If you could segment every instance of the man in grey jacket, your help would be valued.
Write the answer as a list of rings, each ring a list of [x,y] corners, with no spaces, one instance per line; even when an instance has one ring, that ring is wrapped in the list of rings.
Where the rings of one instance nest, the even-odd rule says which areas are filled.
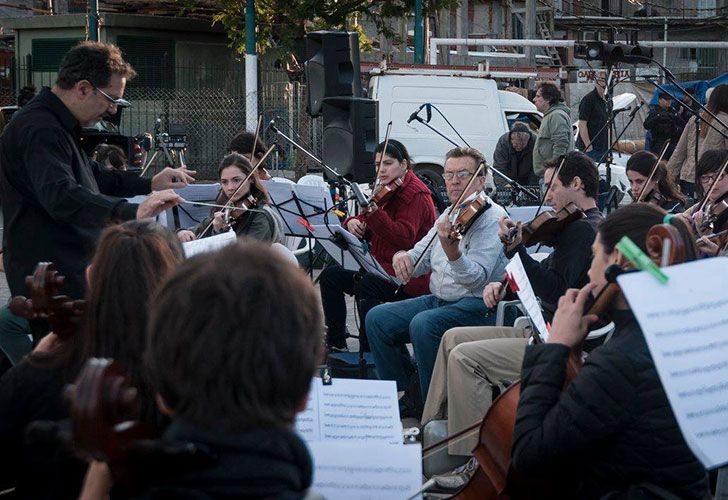
[[[488,282],[502,280],[506,260],[498,235],[498,220],[506,214],[503,208],[488,199],[489,207],[483,211],[461,240],[450,240],[448,236],[451,230],[450,209],[441,215],[426,236],[417,243],[412,250],[398,252],[393,259],[393,267],[397,277],[404,282],[431,271],[430,282],[431,294],[394,303],[382,304],[370,310],[366,317],[366,330],[378,374],[381,379],[397,381],[398,390],[409,390],[415,370],[406,347],[406,343],[412,343],[419,373],[419,384],[423,395],[427,392],[441,337],[449,329],[456,326],[494,325],[495,315],[486,315],[486,307],[481,299],[482,291]],[[443,175],[450,200],[454,204],[464,192],[463,202],[472,199],[483,190],[486,171],[482,171],[466,191],[466,185],[484,159],[480,152],[471,148],[455,148],[447,153]],[[410,393],[408,410],[412,410],[411,416],[418,416],[422,404],[419,397]],[[433,245],[426,249],[429,240],[436,235]],[[415,270],[414,263],[422,256],[422,260]]]
[[[548,82],[542,82],[537,87],[533,101],[539,111],[544,115],[540,126],[533,153],[533,167],[534,173],[543,180],[544,164],[547,160],[564,155],[575,148],[574,136],[572,130],[569,108],[561,102],[561,92],[555,84]]]

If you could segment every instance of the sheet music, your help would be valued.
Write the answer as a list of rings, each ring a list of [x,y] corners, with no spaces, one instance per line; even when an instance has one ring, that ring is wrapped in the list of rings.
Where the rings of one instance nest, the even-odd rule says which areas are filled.
[[[375,443],[360,444],[319,441],[308,443],[314,462],[313,489],[328,499],[362,500],[366,499],[379,500],[405,500],[415,496],[421,487],[422,477],[421,446],[417,444],[398,446]]]
[[[182,246],[186,257],[189,258],[200,253],[216,251],[236,241],[237,237],[235,232],[232,229],[226,232],[182,243]]]
[[[367,273],[371,273],[395,285],[399,285],[400,281],[396,278],[389,275],[369,250],[368,246],[351,233],[339,225],[333,226],[317,225],[313,227],[313,235],[323,247],[344,269],[358,271],[363,268]],[[333,236],[331,233],[340,235],[345,242],[348,248],[343,251],[343,259],[342,256],[342,249],[336,242],[330,241]]]
[[[300,413],[296,421],[296,430],[307,442],[324,441],[342,441],[360,443],[369,443],[374,442],[390,444],[402,444],[402,428],[400,420],[396,385],[394,381],[346,379],[333,379],[331,385],[323,385],[320,378],[313,378],[306,410]]]
[[[287,236],[310,237],[307,228],[301,225],[297,220],[303,216],[311,224],[320,224],[339,225],[338,217],[328,212],[332,206],[331,195],[327,185],[302,185],[271,181],[263,181],[269,192],[273,209],[277,211],[283,220]]]
[[[623,274],[617,280],[642,329],[660,378],[686,442],[696,456],[708,470],[728,462],[728,289],[725,285],[728,277],[728,258],[716,257],[669,267],[662,269],[670,279],[664,286],[646,272]]]
[[[506,272],[517,285],[516,293],[519,299],[528,316],[544,342],[548,341],[548,331],[540,305],[533,290],[518,253],[517,252],[505,267]]]

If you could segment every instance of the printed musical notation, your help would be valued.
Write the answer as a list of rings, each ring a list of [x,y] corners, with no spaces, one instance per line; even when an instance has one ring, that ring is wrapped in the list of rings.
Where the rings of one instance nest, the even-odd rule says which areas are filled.
[[[401,444],[403,440],[395,382],[391,381],[344,379],[334,379],[331,385],[323,385],[320,379],[313,378],[307,408],[297,418],[296,429],[307,442],[320,441],[375,442],[391,444]]]
[[[646,272],[620,275],[618,281],[642,329],[660,377],[684,437],[696,457],[709,469],[728,463],[728,338],[728,289],[725,284],[728,273],[728,257],[698,260],[694,262],[663,268],[670,280],[665,284],[661,284]]]

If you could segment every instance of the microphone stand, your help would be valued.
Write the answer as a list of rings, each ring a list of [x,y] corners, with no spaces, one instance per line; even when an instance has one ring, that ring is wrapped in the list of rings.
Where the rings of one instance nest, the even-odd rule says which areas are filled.
[[[268,128],[276,134],[284,139],[305,154],[320,166],[340,183],[349,187],[351,190],[359,206],[363,208],[367,207],[371,203],[367,196],[363,193],[357,183],[349,181],[337,171],[323,162],[323,161],[303,146],[277,128],[273,119],[269,124]]]
[[[488,166],[492,172],[500,177],[504,181],[512,186],[522,193],[531,198],[538,201],[541,199],[538,196],[531,192],[515,181],[492,166]],[[418,116],[414,116],[413,119],[421,123],[454,146],[455,147],[461,147],[461,145],[455,142],[440,131],[428,123]],[[469,148],[470,146],[466,143]]]

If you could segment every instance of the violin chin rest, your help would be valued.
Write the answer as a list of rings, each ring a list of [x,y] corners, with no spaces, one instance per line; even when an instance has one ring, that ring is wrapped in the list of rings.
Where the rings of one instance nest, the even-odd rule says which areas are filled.
[[[625,272],[624,268],[618,264],[610,264],[605,271],[605,277],[609,283],[616,283],[617,277]]]

